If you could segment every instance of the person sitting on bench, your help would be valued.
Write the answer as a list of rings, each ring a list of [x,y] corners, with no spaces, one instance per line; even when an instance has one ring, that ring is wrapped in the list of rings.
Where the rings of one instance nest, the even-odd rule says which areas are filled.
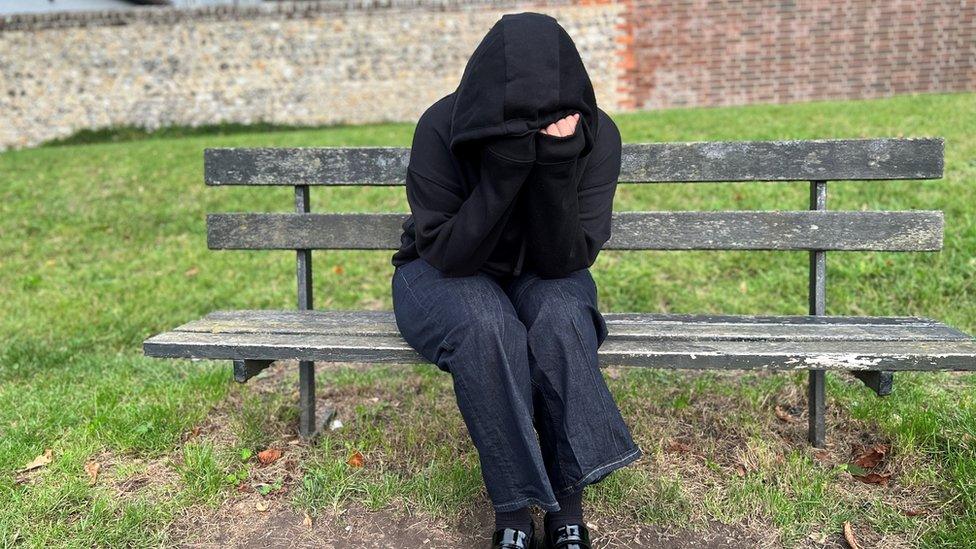
[[[573,41],[554,18],[534,12],[503,16],[485,36],[468,61],[456,91],[433,103],[419,119],[413,140],[405,187],[411,214],[402,225],[401,247],[393,256],[392,298],[397,327],[410,346],[451,376],[458,407],[479,456],[483,478],[495,512],[494,548],[534,548],[541,537],[547,547],[590,548],[581,502],[583,489],[641,456],[599,369],[597,350],[607,336],[607,327],[597,305],[597,288],[589,270],[610,234],[612,204],[621,165],[621,136],[613,121],[598,107],[592,85]],[[532,504],[546,511],[544,533],[537,537],[529,511]]]

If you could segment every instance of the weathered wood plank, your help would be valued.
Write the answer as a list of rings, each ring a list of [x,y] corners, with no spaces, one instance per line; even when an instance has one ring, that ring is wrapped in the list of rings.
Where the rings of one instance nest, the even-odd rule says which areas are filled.
[[[664,182],[866,180],[928,179],[943,177],[943,139],[870,139],[850,140],[833,140],[744,142],[679,143],[625,146],[622,155],[622,172],[619,180],[625,182]]]
[[[620,319],[613,312],[603,315],[607,322],[610,339],[679,340],[690,341],[761,341],[766,340],[789,341],[933,341],[970,340],[969,335],[940,323],[931,322],[916,324],[870,324],[862,322],[807,323],[789,322],[774,323],[732,322],[715,322],[692,317],[684,321],[657,319],[659,315],[647,314],[642,318]],[[399,334],[392,311],[233,311],[226,315],[210,316],[180,326],[173,331],[221,334],[271,333],[276,334],[306,334],[395,337]]]
[[[930,179],[942,177],[944,142],[941,138],[879,139],[788,141],[662,143],[624,144],[620,181],[638,183],[748,181],[867,180]],[[402,185],[409,160],[409,148],[220,148],[205,150],[205,180],[208,185]]]
[[[613,215],[612,236],[603,249],[620,250],[849,250],[923,251],[942,249],[944,215],[938,211],[707,211],[703,212],[618,212]],[[386,213],[323,214],[227,213],[208,215],[208,246],[212,249],[397,249],[400,244],[401,225],[408,214]]]
[[[895,316],[874,317],[868,316],[851,316],[831,315],[815,316],[799,315],[745,315],[653,313],[609,312],[604,314],[607,319],[608,323],[621,322],[700,322],[737,324],[844,324],[897,325],[927,326],[944,324],[932,319],[919,317]],[[234,314],[228,311],[221,312],[217,311],[211,315]]]
[[[738,315],[670,313],[606,312],[602,313],[608,324],[623,323],[690,323],[731,324],[735,325],[748,324],[832,324],[930,326],[947,326],[930,318],[902,316],[885,316],[881,317],[829,315],[816,316],[800,315]],[[220,310],[209,313],[203,318],[209,320],[237,320],[252,319],[269,322],[294,320],[303,321],[347,323],[356,322],[393,322],[393,311],[373,310],[322,310],[306,311],[261,309],[259,310]],[[961,332],[955,331],[965,337],[969,337]]]
[[[654,341],[617,340],[605,342],[600,349],[601,365],[613,365],[689,369],[864,370],[976,370],[976,341],[927,341],[915,342],[893,341],[880,345],[876,342],[714,341]],[[292,360],[314,361],[408,363],[426,362],[400,337],[365,337],[342,335],[220,334],[189,332],[166,332],[144,341],[144,351],[148,356],[174,358]]]

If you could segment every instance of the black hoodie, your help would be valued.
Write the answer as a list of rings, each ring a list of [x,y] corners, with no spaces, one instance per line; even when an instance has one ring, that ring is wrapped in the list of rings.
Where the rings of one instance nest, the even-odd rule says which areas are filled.
[[[420,256],[448,276],[468,276],[480,271],[495,275],[515,275],[528,268],[545,278],[560,277],[591,265],[610,234],[612,203],[620,167],[621,144],[619,132],[610,118],[597,106],[592,86],[572,39],[554,18],[534,12],[503,16],[486,35],[469,60],[457,90],[433,104],[420,118],[414,135],[406,182],[407,197],[412,214],[403,224],[401,247],[391,259],[396,267]],[[549,136],[538,131],[573,112],[581,115],[575,134],[565,137]]]

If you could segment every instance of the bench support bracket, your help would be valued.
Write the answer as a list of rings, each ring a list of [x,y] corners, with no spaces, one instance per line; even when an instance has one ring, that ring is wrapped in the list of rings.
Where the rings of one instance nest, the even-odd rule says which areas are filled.
[[[825,378],[826,372],[822,370],[810,370],[808,382],[808,440],[814,447],[821,448],[825,446]],[[809,252],[809,285],[808,300],[810,315],[825,315],[826,295],[826,252],[822,250],[814,250]],[[827,192],[826,181],[810,181],[809,210],[826,210],[826,202]]]
[[[317,418],[316,407],[314,361],[299,361],[300,408],[299,431],[300,437],[307,442],[311,441],[320,433],[325,422],[329,420],[335,412],[334,408],[326,412],[322,418]],[[297,249],[296,254],[297,304],[299,310],[313,310],[312,260],[312,251],[308,249]],[[295,208],[297,213],[310,213],[310,194],[308,185],[295,185]]]
[[[237,383],[244,383],[270,366],[274,362],[271,360],[257,360],[246,359],[242,360],[233,360],[234,378]]]
[[[875,392],[877,396],[881,397],[889,395],[893,389],[893,377],[894,373],[890,371],[853,371],[853,375],[864,383],[869,388]]]

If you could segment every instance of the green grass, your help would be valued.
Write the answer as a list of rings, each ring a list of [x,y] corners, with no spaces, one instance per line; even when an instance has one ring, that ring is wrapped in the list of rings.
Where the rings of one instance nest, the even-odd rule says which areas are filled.
[[[233,386],[226,363],[146,360],[139,351],[143,338],[218,308],[293,308],[294,257],[287,253],[210,252],[205,246],[206,211],[287,211],[292,202],[291,189],[206,188],[202,182],[202,150],[214,146],[408,145],[412,124],[247,133],[177,130],[124,142],[52,146],[0,154],[0,474],[0,545],[155,546],[172,540],[166,528],[192,505],[216,505],[235,494],[229,475],[258,478],[241,452],[262,450],[294,425],[294,396],[285,383],[270,393]],[[895,396],[879,400],[846,376],[829,376],[830,434],[891,443],[893,484],[886,488],[856,484],[844,473],[845,445],[823,463],[802,442],[802,425],[784,426],[770,419],[773,404],[803,405],[802,374],[732,376],[632,370],[610,379],[612,388],[646,455],[639,465],[618,472],[586,494],[594,513],[673,528],[703,528],[709,521],[767,525],[789,547],[820,533],[835,535],[846,520],[877,534],[929,547],[960,547],[976,537],[976,407],[973,375],[897,375]],[[937,318],[976,333],[976,95],[903,96],[887,100],[634,113],[615,117],[627,142],[891,136],[945,136],[945,180],[830,184],[831,209],[942,209],[946,216],[945,250],[939,254],[837,253],[828,255],[829,314],[918,315]],[[447,377],[427,366],[330,369],[319,378],[323,392],[350,407],[339,409],[346,426],[304,453],[291,502],[315,514],[359,502],[371,509],[407,505],[416,511],[447,519],[485,509],[477,460],[456,410]],[[806,310],[806,255],[801,253],[679,252],[604,252],[594,268],[603,310],[801,314]],[[619,188],[615,209],[805,209],[808,189],[804,184],[626,185]],[[326,252],[315,255],[318,308],[390,308],[388,252]],[[314,189],[312,206],[319,211],[406,211],[402,189]],[[217,409],[226,413],[233,436],[185,441]],[[52,464],[22,476],[17,470],[48,448],[53,450]],[[106,463],[98,483],[90,486],[83,464],[91,458]],[[910,518],[896,508],[901,503],[923,506],[930,514]],[[344,462],[357,449],[367,457],[367,467],[352,470]],[[669,439],[694,443],[688,456],[668,450]],[[154,481],[136,491],[118,488],[147,475]],[[137,131],[74,140],[125,139]]]

